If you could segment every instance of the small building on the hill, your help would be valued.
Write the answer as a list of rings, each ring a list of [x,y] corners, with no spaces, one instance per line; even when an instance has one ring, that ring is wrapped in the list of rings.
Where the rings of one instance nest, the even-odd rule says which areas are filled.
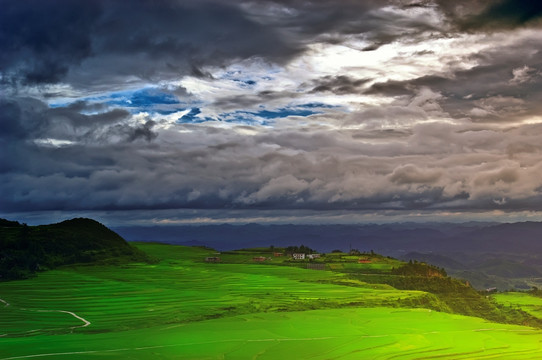
[[[367,258],[359,258],[358,261],[358,263],[371,263],[371,260]]]
[[[280,257],[284,255],[282,252],[275,252],[273,253],[274,257]]]
[[[217,263],[215,262],[220,262],[222,258],[214,256],[216,257],[206,257],[205,260],[206,262]]]
[[[253,257],[253,261],[256,262],[262,262],[266,260],[268,258],[261,256],[257,256],[259,257]]]
[[[320,258],[321,255],[319,254],[308,254],[306,257],[309,259],[313,259]]]
[[[306,255],[304,254],[306,253],[293,253],[292,255],[293,259],[298,260],[304,260]]]

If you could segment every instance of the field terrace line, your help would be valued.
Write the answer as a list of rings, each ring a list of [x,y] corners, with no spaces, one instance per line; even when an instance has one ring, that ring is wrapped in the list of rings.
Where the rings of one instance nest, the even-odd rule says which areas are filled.
[[[343,335],[341,336],[322,337],[302,338],[283,338],[247,339],[232,339],[218,340],[202,342],[184,343],[138,347],[130,348],[124,348],[97,350],[92,350],[56,353],[47,353],[16,356],[14,357],[0,358],[0,360],[10,360],[34,358],[53,356],[88,354],[108,353],[129,351],[140,350],[144,350],[164,348],[188,346],[197,345],[221,343],[234,342],[241,342],[245,343],[250,342],[266,342],[299,341],[309,341],[331,339],[350,337],[356,337],[359,335]],[[492,331],[515,332],[539,332],[539,329],[509,329],[487,328],[471,329],[472,333],[473,332],[494,330]],[[400,332],[396,334],[368,335],[360,336],[363,338],[388,337],[402,335]],[[421,335],[442,333],[441,331],[430,331],[428,332],[421,333]],[[446,333],[460,332],[464,330],[456,330],[454,331],[444,331]]]

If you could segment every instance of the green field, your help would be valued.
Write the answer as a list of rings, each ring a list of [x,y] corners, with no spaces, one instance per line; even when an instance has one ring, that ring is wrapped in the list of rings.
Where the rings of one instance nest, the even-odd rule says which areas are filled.
[[[402,359],[429,358],[470,359],[481,358],[537,359],[542,357],[542,331],[533,328],[492,323],[481,319],[413,308],[432,295],[418,291],[400,291],[383,284],[369,284],[349,278],[344,272],[311,270],[283,264],[252,263],[252,254],[233,253],[223,257],[223,263],[205,263],[204,258],[214,254],[212,250],[155,244],[137,244],[140,249],[163,260],[154,264],[132,264],[120,266],[72,266],[41,273],[34,279],[0,283],[0,359],[54,358],[69,359],[123,358],[138,359],[305,359]],[[390,260],[380,259],[373,264],[358,264],[372,270],[389,267]]]
[[[506,306],[519,308],[524,311],[538,318],[542,318],[542,298],[525,293],[519,292],[508,292],[506,293],[502,293],[496,294],[492,296],[497,302]]]

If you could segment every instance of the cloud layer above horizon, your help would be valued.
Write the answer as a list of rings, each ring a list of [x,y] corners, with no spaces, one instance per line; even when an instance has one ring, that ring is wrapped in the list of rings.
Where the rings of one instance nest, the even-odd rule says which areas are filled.
[[[0,0],[0,183],[0,212],[100,210],[211,209],[414,211],[542,211],[542,6],[532,1],[351,0],[333,1],[282,0],[271,1],[165,0],[29,1]]]

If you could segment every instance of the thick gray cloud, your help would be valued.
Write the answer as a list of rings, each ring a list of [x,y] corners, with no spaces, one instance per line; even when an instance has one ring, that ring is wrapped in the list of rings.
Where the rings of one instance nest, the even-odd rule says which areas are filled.
[[[106,89],[123,82],[136,80],[157,81],[187,74],[203,77],[210,76],[202,67],[211,65],[220,66],[235,60],[258,56],[274,62],[283,63],[298,55],[314,40],[341,43],[343,35],[356,35],[370,43],[365,50],[373,50],[398,38],[413,36],[428,31],[441,31],[422,14],[407,15],[385,9],[392,2],[370,1],[343,1],[339,6],[331,2],[293,1],[231,2],[182,0],[139,1],[103,0],[74,2],[68,0],[28,1],[1,0],[0,5],[3,10],[0,16],[0,70],[2,83],[29,85],[66,82],[78,88]]]
[[[427,31],[440,31],[431,20],[423,13],[412,13],[408,16],[392,10],[391,6],[402,9],[407,9],[411,6],[408,1],[383,1],[367,0],[363,1],[349,0],[343,1],[339,4],[329,1],[281,0],[259,2],[253,1],[247,2],[246,8],[255,16],[262,21],[275,27],[288,30],[291,34],[291,39],[305,42],[312,41],[316,38],[320,41],[335,43],[343,43],[345,35],[363,38],[370,43],[362,49],[368,51],[377,49],[381,45],[389,43],[399,38],[407,37]]]
[[[2,164],[2,211],[70,209],[157,209],[180,208],[353,209],[484,209],[490,207],[510,210],[536,208],[534,199],[540,199],[542,163],[540,159],[542,148],[538,140],[542,130],[541,125],[529,125],[510,130],[480,129],[468,124],[460,125],[431,123],[416,125],[408,132],[375,131],[362,138],[357,130],[326,130],[306,129],[263,130],[257,127],[243,127],[228,129],[199,125],[184,125],[180,133],[177,128],[151,130],[158,125],[142,119],[139,123],[132,123],[132,116],[124,114],[111,115],[114,110],[103,112],[101,126],[91,126],[95,114],[74,122],[66,120],[68,109],[44,111],[44,104],[10,103],[6,106],[24,106],[27,117],[20,115],[25,111],[12,111],[14,128],[27,126],[27,119],[36,119],[37,112],[48,126],[37,126],[35,132],[12,131],[7,137],[18,151],[16,158]],[[74,143],[56,145],[32,141],[61,135]],[[156,131],[151,137],[141,133],[139,141],[133,137],[142,129]],[[255,135],[246,137],[242,131],[254,130]],[[108,133],[107,137],[97,135],[100,129]],[[85,109],[84,105],[78,104],[72,109]],[[115,131],[120,125],[124,131]],[[104,123],[111,128],[104,130]],[[75,110],[71,117],[77,118]]]
[[[542,5],[539,1],[525,0],[486,0],[464,1],[453,1],[437,0],[437,2],[447,13],[459,27],[462,30],[495,30],[505,28],[513,28],[535,22],[542,17]]]
[[[90,35],[101,12],[101,7],[98,1],[83,1],[77,4],[70,1],[55,0],[48,2],[30,0],[22,2],[2,0],[0,4],[2,11],[0,15],[0,47],[2,51],[0,58],[0,67],[3,81],[20,81],[24,83],[51,83],[58,82],[68,71],[70,67],[78,64],[92,54],[92,41]]]
[[[245,1],[229,2],[207,1],[34,1],[0,0],[0,68],[3,96],[0,103],[0,184],[0,211],[175,209],[234,209],[403,210],[514,211],[539,210],[542,197],[541,122],[542,68],[538,22],[539,6],[528,3],[513,9],[510,2],[378,1]]]
[[[331,92],[337,94],[342,94],[357,93],[360,89],[361,86],[368,82],[368,79],[353,79],[346,75],[333,76],[328,75],[314,82],[314,86],[311,92]]]
[[[44,84],[65,81],[77,87],[103,87],[133,78],[148,80],[158,80],[177,75],[203,73],[195,71],[202,65],[220,65],[231,59],[261,56],[278,61],[289,58],[299,50],[284,42],[272,28],[263,26],[252,20],[234,4],[206,1],[142,0],[130,2],[115,0],[82,1],[78,2],[66,0],[39,1],[35,0],[24,1],[2,0],[0,4],[3,10],[0,14],[0,66],[3,83]]]

